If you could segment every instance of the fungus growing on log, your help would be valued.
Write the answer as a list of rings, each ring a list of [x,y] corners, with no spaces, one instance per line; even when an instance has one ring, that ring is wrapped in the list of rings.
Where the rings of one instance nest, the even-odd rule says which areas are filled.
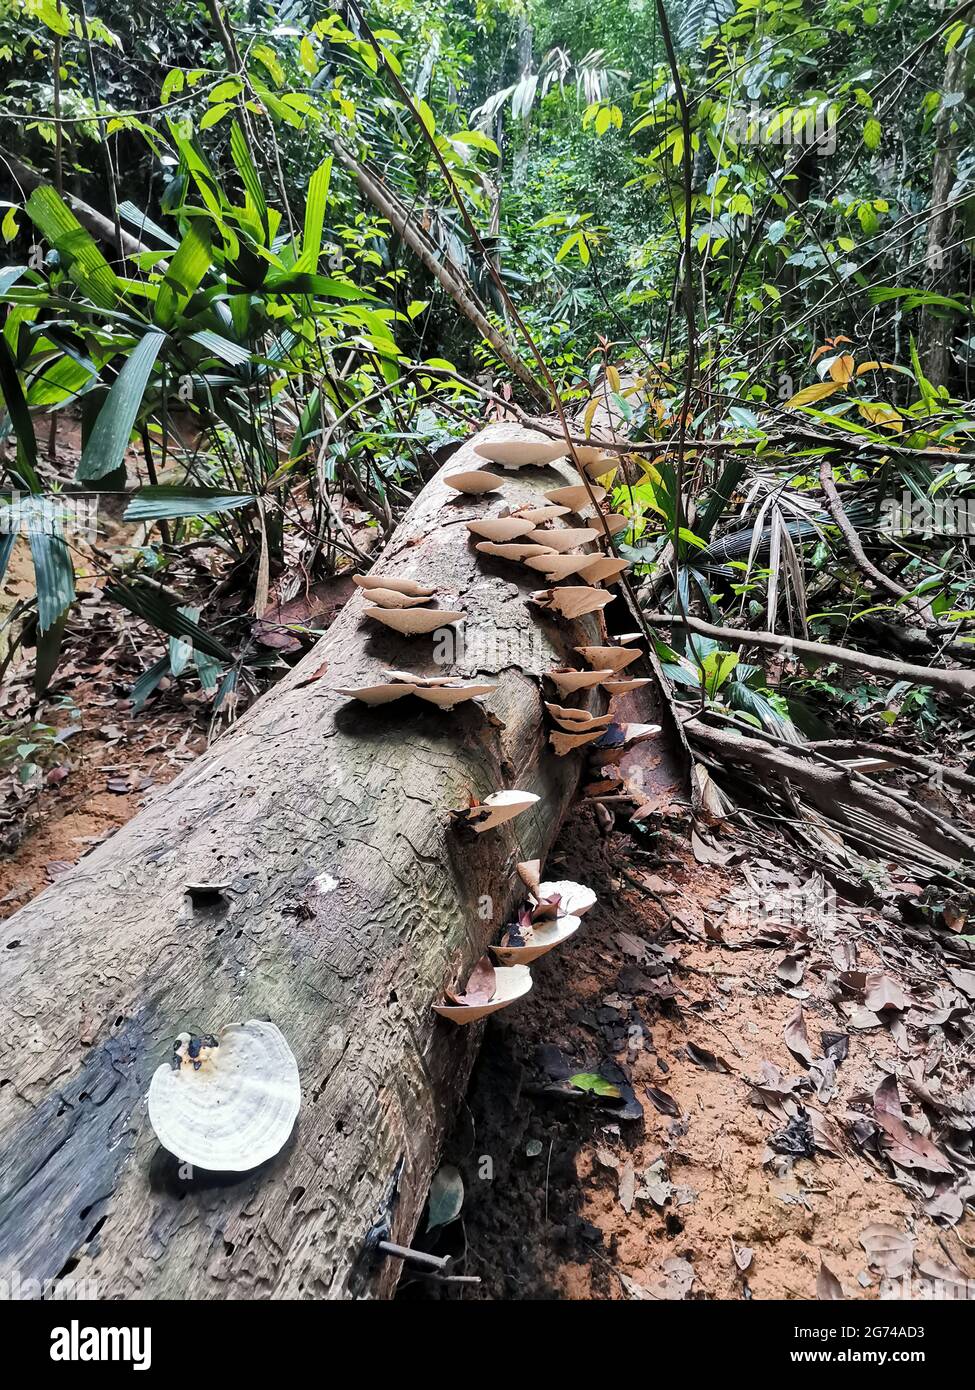
[[[620,672],[642,655],[641,650],[612,646],[580,646],[575,649],[592,667],[609,668],[615,674]]]
[[[611,696],[624,694],[651,683],[649,678],[634,678],[618,680],[605,680],[601,682],[602,686]]]
[[[557,756],[564,757],[570,752],[600,738],[603,731],[600,727],[588,732],[575,734],[558,731],[552,731],[549,736],[550,744]]]
[[[503,479],[488,470],[468,470],[445,476],[443,480],[447,485],[458,492],[471,495],[480,495],[499,489],[503,484]]]
[[[255,1020],[225,1028],[218,1036],[180,1034],[174,1046],[172,1059],[155,1070],[148,1091],[149,1120],[161,1145],[183,1162],[213,1172],[246,1172],[278,1154],[290,1135],[302,1101],[297,1063],[280,1030],[272,1023]]]
[[[394,591],[404,595],[418,597],[430,597],[436,593],[436,588],[422,585],[412,579],[404,578],[396,578],[388,576],[355,575],[352,580],[356,586],[368,590],[381,588]]]
[[[409,596],[392,589],[376,587],[366,590],[368,597],[371,602],[387,609],[399,610],[417,607],[428,603],[428,596]]]
[[[539,554],[527,557],[523,562],[527,567],[544,574],[549,581],[557,583],[579,573],[586,568],[590,557],[583,555],[562,555],[548,549]]]
[[[509,470],[530,466],[543,467],[566,456],[567,448],[564,442],[553,440],[536,432],[513,439],[484,439],[474,446],[474,452],[489,461]]]
[[[567,506],[571,512],[578,513],[591,506],[602,501],[606,495],[606,489],[596,484],[591,484],[588,488],[583,484],[578,484],[551,490],[544,494],[553,504]]]
[[[515,789],[499,791],[463,810],[453,810],[450,814],[455,824],[468,827],[478,834],[493,829],[525,811],[540,800],[539,795]]]
[[[571,508],[561,505],[550,505],[541,507],[526,507],[518,509],[512,515],[516,517],[531,522],[534,527],[570,514]]]
[[[521,561],[526,563],[533,558],[555,557],[556,552],[532,540],[509,542],[497,542],[483,541],[476,544],[475,548],[479,553],[516,562]]]
[[[601,670],[587,671],[580,671],[570,668],[557,668],[546,673],[548,679],[552,681],[563,695],[571,694],[579,690],[593,687],[603,682],[606,677],[612,677],[613,671],[609,668]]]
[[[491,952],[502,965],[526,965],[549,952],[575,934],[581,924],[581,917],[566,914],[533,922],[531,909],[523,909],[519,914],[517,921],[505,928],[501,942],[490,947]]]
[[[497,543],[510,541],[531,534],[534,529],[534,523],[528,519],[512,516],[492,517],[472,520],[465,523],[467,528],[472,534],[480,537],[487,541]]]
[[[621,574],[629,567],[626,561],[607,556],[601,556],[591,560],[584,569],[580,571],[580,575],[588,584],[593,585],[601,582],[608,583],[615,583]]]
[[[411,635],[426,634],[463,619],[466,614],[462,611],[423,609],[397,610],[386,609],[377,606],[365,608],[366,616],[383,623],[403,635]]]
[[[608,591],[590,588],[585,586],[569,586],[537,591],[531,595],[532,601],[542,608],[559,612],[562,616],[571,619],[605,607],[612,599],[612,594]]]
[[[563,553],[592,542],[600,533],[597,529],[590,527],[574,528],[567,527],[559,529],[547,529],[535,533],[535,538],[539,543],[559,552]]]
[[[469,1024],[510,1005],[529,992],[532,986],[531,972],[523,965],[496,968],[488,956],[484,956],[475,968],[462,995],[444,990],[445,1003],[433,1005],[434,1012],[458,1024]]]
[[[554,898],[558,899],[559,912],[582,917],[594,905],[597,899],[594,891],[587,886],[571,881],[542,881],[534,895],[539,904]]]

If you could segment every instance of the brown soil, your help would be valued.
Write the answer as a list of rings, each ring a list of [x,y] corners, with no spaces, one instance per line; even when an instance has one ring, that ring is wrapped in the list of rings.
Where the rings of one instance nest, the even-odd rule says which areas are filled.
[[[848,1125],[872,1115],[871,1099],[888,1068],[902,1077],[931,1045],[882,1022],[859,1030],[831,1000],[837,965],[879,966],[920,995],[917,970],[898,971],[898,933],[874,915],[841,903],[827,922],[786,925],[786,936],[776,945],[734,945],[763,932],[765,913],[730,907],[742,886],[742,870],[696,864],[684,836],[664,832],[653,838],[654,872],[639,869],[641,849],[627,833],[602,833],[590,807],[583,805],[565,828],[545,876],[577,878],[597,889],[599,900],[572,941],[533,965],[534,991],[521,1006],[491,1020],[468,1100],[444,1156],[464,1175],[465,1199],[461,1219],[431,1237],[431,1248],[461,1256],[456,1272],[480,1276],[481,1286],[440,1286],[406,1278],[401,1296],[536,1299],[706,1298],[815,1299],[822,1261],[837,1278],[847,1299],[903,1296],[903,1286],[869,1263],[860,1234],[880,1222],[913,1239],[915,1281],[939,1264],[975,1278],[975,1220],[970,1211],[953,1227],[935,1223],[922,1209],[939,1185],[925,1174],[896,1170],[878,1150],[858,1149]],[[785,1044],[784,1028],[801,1001],[812,1055],[822,1055],[821,1032],[847,1035],[850,1053],[838,1068],[835,1094],[825,1103],[800,1092],[802,1105],[823,1115],[837,1153],[794,1158],[772,1152],[769,1138],[784,1128],[792,1101],[774,1115],[749,1084],[770,1061],[789,1079],[807,1075]],[[556,1048],[572,1071],[628,1079],[644,1117],[615,1118],[618,1105],[550,1088]],[[949,1028],[938,1042],[946,1092],[972,1085],[972,1051],[964,1036]],[[801,985],[792,986],[777,975],[797,929],[807,965]],[[753,853],[750,873],[772,888],[795,884],[793,872]],[[619,875],[621,866],[649,883],[643,893]],[[667,1093],[657,1099],[674,1114],[660,1113],[646,1087]],[[943,978],[934,953],[930,973]]]

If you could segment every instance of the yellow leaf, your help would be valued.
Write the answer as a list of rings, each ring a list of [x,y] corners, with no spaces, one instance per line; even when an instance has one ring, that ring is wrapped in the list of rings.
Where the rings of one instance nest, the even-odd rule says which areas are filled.
[[[785,403],[786,408],[796,407],[824,399],[839,389],[839,383],[823,382],[802,389]]]
[[[852,379],[854,366],[854,359],[851,354],[845,353],[836,357],[829,366],[829,375],[833,381],[842,384],[846,384]]]

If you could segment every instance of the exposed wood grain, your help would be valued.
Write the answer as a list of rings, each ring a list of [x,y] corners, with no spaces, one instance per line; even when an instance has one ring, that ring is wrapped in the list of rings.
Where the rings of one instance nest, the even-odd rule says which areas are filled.
[[[429,1006],[480,954],[514,902],[516,860],[546,854],[577,779],[576,758],[556,759],[546,749],[537,677],[597,632],[596,621],[554,622],[523,602],[536,578],[514,566],[477,558],[462,522],[574,479],[568,466],[507,476],[503,496],[458,499],[442,477],[477,462],[468,443],[423,490],[375,570],[441,585],[440,606],[466,608],[466,649],[452,670],[498,678],[485,713],[470,704],[450,713],[409,701],[371,710],[338,696],[332,687],[369,683],[390,667],[433,673],[430,638],[404,639],[361,618],[367,597],[356,593],[312,653],[210,750],[115,835],[4,924],[0,954],[0,1271],[43,1280],[64,1272],[98,1281],[100,1297],[379,1297],[389,1295],[400,1270],[394,1261],[364,1267],[360,1248],[402,1158],[404,1162],[391,1239],[408,1244],[454,1104],[464,1089],[478,1034],[437,1019]],[[143,1103],[149,1079],[181,1029],[210,1030],[252,1017],[269,1017],[282,1028],[298,1059],[304,1099],[296,1130],[283,1153],[252,1175],[181,1177],[175,1160],[158,1148]],[[538,806],[500,829],[463,845],[447,827],[446,812],[504,785],[540,792]],[[201,882],[229,883],[224,902],[191,901],[184,887]],[[325,660],[327,676],[306,684]]]

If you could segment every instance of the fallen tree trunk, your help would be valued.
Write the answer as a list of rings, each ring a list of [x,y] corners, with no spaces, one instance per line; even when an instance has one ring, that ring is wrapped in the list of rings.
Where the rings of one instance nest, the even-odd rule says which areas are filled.
[[[400,1266],[361,1258],[367,1231],[388,1213],[391,1240],[409,1244],[453,1107],[463,1092],[481,1029],[455,1027],[430,1011],[445,984],[463,980],[520,895],[514,864],[547,853],[575,787],[579,761],[548,752],[538,685],[541,673],[598,634],[596,621],[556,622],[523,601],[538,580],[529,571],[476,555],[463,521],[538,498],[543,489],[576,480],[569,466],[510,476],[494,499],[459,497],[442,480],[478,460],[468,443],[422,491],[373,571],[439,585],[439,605],[466,609],[465,643],[452,667],[433,666],[430,637],[404,639],[363,618],[364,595],[354,595],[324,638],[290,675],[132,821],[4,925],[0,967],[0,1271],[43,1280],[65,1274],[97,1281],[99,1297],[382,1297],[392,1292]],[[150,1077],[182,1030],[209,1031],[254,1017],[270,1018],[282,1029],[298,1060],[304,1096],[295,1131],[282,1153],[253,1174],[181,1176],[177,1161],[157,1146],[143,1103]],[[371,709],[337,695],[335,688],[373,683],[389,668],[496,679],[495,693],[450,712],[408,701]],[[533,810],[468,844],[447,827],[447,812],[504,786],[541,795]],[[193,883],[225,886],[210,899],[186,891]]]

